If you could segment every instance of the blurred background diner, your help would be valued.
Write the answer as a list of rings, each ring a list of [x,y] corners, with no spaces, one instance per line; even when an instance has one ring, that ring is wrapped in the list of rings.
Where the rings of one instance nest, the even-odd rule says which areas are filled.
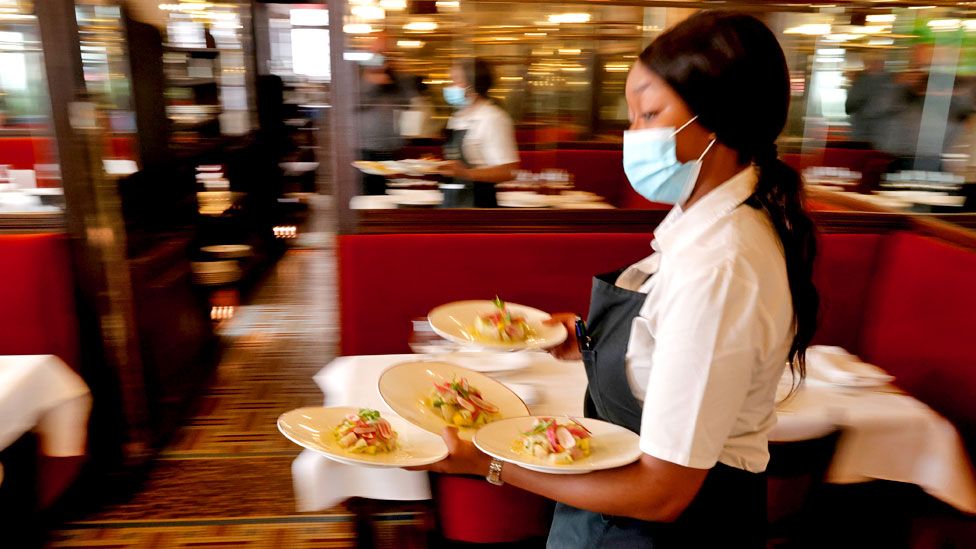
[[[629,126],[624,83],[640,51],[666,29],[716,1],[288,0],[0,0],[0,547],[460,547],[482,543],[543,547],[552,503],[508,486],[497,489],[480,479],[344,469],[281,436],[275,423],[282,413],[305,406],[386,405],[375,390],[380,373],[397,362],[454,355],[458,364],[489,373],[517,393],[533,413],[582,414],[582,366],[536,352],[469,354],[434,333],[426,314],[445,302],[500,297],[551,312],[587,313],[590,276],[646,257],[654,229],[670,209],[636,194],[623,172],[621,135]],[[778,156],[803,174],[807,204],[821,233],[814,277],[823,298],[810,384],[779,406],[769,471],[769,547],[976,547],[976,406],[976,316],[976,5],[959,1],[739,1],[719,3],[757,16],[777,35],[789,64],[791,105]],[[844,365],[870,365],[866,378],[843,376]]]

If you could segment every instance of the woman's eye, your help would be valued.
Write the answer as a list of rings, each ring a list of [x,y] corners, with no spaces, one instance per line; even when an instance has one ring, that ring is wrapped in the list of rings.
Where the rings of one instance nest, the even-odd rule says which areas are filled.
[[[648,122],[652,120],[655,115],[656,117],[656,113],[652,112],[646,112],[641,115],[641,117],[644,122]]]

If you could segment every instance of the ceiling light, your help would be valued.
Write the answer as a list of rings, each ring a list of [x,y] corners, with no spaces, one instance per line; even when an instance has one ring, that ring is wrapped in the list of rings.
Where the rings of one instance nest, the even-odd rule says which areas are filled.
[[[385,10],[377,6],[369,5],[359,5],[357,6],[352,6],[350,11],[352,15],[360,18],[364,20],[381,20],[385,18]]]
[[[550,23],[559,24],[588,23],[592,17],[587,13],[564,13],[562,14],[557,14],[549,15],[547,18]]]
[[[560,55],[578,55],[581,53],[581,49],[575,48],[560,48],[558,51]]]
[[[417,40],[397,40],[397,46],[401,48],[420,48],[424,46],[425,42]]]
[[[418,32],[431,32],[437,30],[438,26],[436,22],[430,21],[416,21],[405,24],[402,28],[407,31]]]
[[[362,23],[352,23],[344,25],[343,29],[344,33],[349,34],[365,34],[372,33],[373,29],[371,25]]]
[[[866,16],[866,21],[870,23],[891,23],[895,22],[896,18],[895,14],[872,14]]]
[[[828,57],[839,57],[845,55],[845,50],[841,48],[822,48],[816,50],[817,56]]]
[[[609,63],[605,65],[605,70],[608,72],[627,72],[630,68],[630,64],[616,63]]]
[[[400,11],[406,9],[407,5],[406,0],[380,0],[379,5],[382,8],[389,11]]]
[[[927,26],[936,31],[942,31],[955,30],[960,27],[961,23],[960,19],[935,19],[928,22]]]
[[[933,9],[937,7],[933,5],[928,5],[926,6],[909,6],[908,9],[913,10],[920,10]]]
[[[825,35],[830,33],[831,29],[831,24],[804,24],[785,29],[783,34],[795,34],[812,36]]]
[[[449,0],[440,0],[435,2],[435,6],[439,9],[456,10],[460,9],[460,2],[456,0],[453,1]]]
[[[527,32],[523,34],[528,37],[544,37],[548,35],[548,33],[544,32]]]
[[[843,42],[855,40],[865,37],[861,34],[834,33],[826,35],[823,40],[826,42]]]

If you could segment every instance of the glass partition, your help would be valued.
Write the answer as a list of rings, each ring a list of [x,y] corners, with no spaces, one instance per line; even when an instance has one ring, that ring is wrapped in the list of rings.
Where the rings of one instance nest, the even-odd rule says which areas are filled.
[[[33,2],[26,0],[0,0],[0,215],[59,212],[63,207],[59,163],[50,118],[50,106],[40,34]]]
[[[355,209],[466,207],[655,209],[663,206],[646,202],[630,190],[621,168],[620,136],[628,124],[622,84],[638,53],[663,30],[697,11],[693,8],[575,3],[460,1],[349,0],[341,19],[346,43],[342,59],[356,66],[355,147],[360,178],[349,206]],[[825,6],[786,2],[774,10],[750,2],[738,6],[762,18],[778,35],[790,66],[792,102],[789,120],[780,142],[781,156],[823,190],[858,193],[863,200],[885,207],[920,212],[966,212],[974,208],[970,182],[976,179],[976,124],[973,120],[976,61],[976,13],[970,9],[901,4],[896,8],[842,4]],[[472,96],[451,98],[458,78],[476,79],[486,65],[494,78],[483,102],[509,122],[491,127],[490,137],[460,136],[469,105],[451,105],[449,100],[470,101]],[[436,162],[455,160],[471,169],[504,166],[500,171],[483,170],[465,180]],[[491,189],[480,189],[478,178],[490,180]],[[512,142],[517,155],[499,153]],[[473,59],[486,62],[475,71]],[[462,82],[470,93],[475,82]]]

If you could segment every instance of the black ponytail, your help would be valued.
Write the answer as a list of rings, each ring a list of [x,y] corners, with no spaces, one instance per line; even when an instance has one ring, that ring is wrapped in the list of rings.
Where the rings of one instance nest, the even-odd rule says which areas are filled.
[[[817,326],[819,307],[819,294],[813,282],[813,266],[817,251],[816,227],[805,209],[801,177],[794,169],[778,158],[776,145],[772,144],[756,154],[753,160],[759,171],[759,177],[755,192],[746,201],[747,205],[766,212],[783,246],[795,320],[795,334],[789,350],[788,359],[794,379],[803,379],[806,375],[805,352],[812,340]]]
[[[789,106],[789,73],[784,54],[775,36],[761,21],[749,15],[719,10],[705,10],[697,13],[660,35],[640,54],[640,61],[668,83],[698,117],[698,122],[716,135],[717,140],[738,153],[740,162],[755,164],[760,172],[755,192],[745,203],[767,214],[783,246],[794,314],[794,336],[787,359],[795,380],[806,376],[805,353],[816,331],[820,297],[813,283],[813,266],[816,253],[816,229],[804,206],[802,181],[798,173],[779,159],[775,142],[785,125]]]

